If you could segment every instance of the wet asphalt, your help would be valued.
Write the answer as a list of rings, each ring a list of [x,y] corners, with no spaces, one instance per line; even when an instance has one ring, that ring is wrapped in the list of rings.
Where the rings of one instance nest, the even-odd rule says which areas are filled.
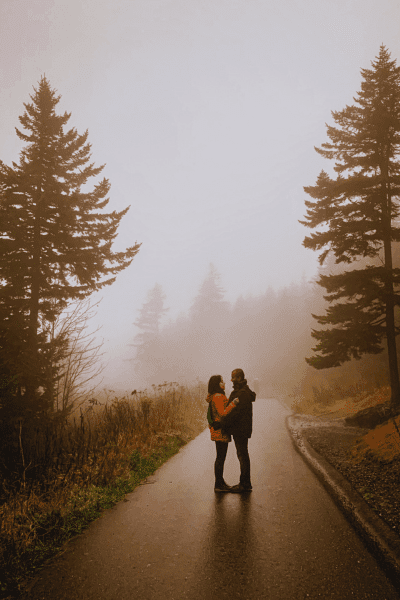
[[[351,599],[392,600],[400,597],[328,494],[294,448],[285,425],[285,418],[290,412],[276,400],[257,400],[254,406],[254,433],[249,443],[252,471],[253,492],[243,495],[214,493],[213,465],[215,449],[207,429],[167,462],[144,484],[91,525],[87,531],[67,544],[63,552],[42,570],[23,598],[34,600],[160,600],[194,600],[235,599],[248,600]],[[233,443],[229,447],[224,477],[230,485],[239,482],[239,467]]]

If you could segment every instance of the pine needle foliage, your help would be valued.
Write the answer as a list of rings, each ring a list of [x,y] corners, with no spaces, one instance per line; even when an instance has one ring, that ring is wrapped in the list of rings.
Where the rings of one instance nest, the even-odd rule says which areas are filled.
[[[359,359],[363,354],[375,354],[382,351],[384,339],[387,343],[393,406],[400,406],[400,391],[396,344],[396,336],[399,330],[395,322],[395,311],[399,304],[400,269],[393,266],[392,245],[400,240],[400,229],[398,225],[400,186],[400,70],[385,46],[381,46],[379,54],[371,64],[371,69],[362,69],[361,90],[354,99],[355,104],[331,113],[336,126],[326,126],[329,140],[316,150],[321,156],[335,161],[334,170],[338,176],[332,177],[322,170],[315,185],[303,188],[312,199],[306,201],[307,213],[302,224],[317,231],[304,238],[304,246],[321,252],[319,259],[322,266],[329,252],[334,254],[336,264],[352,265],[339,274],[321,275],[318,282],[326,291],[326,299],[331,303],[325,316],[312,316],[327,329],[311,332],[317,343],[314,356],[305,360],[317,370],[337,366],[353,358]]]
[[[0,350],[6,384],[12,382],[32,400],[38,387],[48,388],[48,368],[55,345],[49,346],[49,327],[72,300],[82,299],[94,292],[114,282],[116,274],[127,267],[137,253],[140,245],[136,243],[123,252],[113,252],[112,247],[121,220],[128,210],[105,212],[111,183],[105,178],[97,180],[104,166],[96,167],[91,160],[91,146],[88,140],[88,131],[80,135],[75,128],[66,128],[71,113],[57,114],[56,109],[60,99],[43,75],[19,121],[22,127],[15,132],[24,144],[19,161],[10,167],[0,163]],[[97,181],[90,190],[90,184],[94,177]]]

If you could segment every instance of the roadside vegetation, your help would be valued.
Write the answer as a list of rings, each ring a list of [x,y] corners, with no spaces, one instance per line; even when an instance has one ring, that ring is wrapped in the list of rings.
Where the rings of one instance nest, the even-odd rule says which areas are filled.
[[[363,410],[384,405],[390,401],[391,393],[390,385],[379,387],[375,389],[370,388],[364,389],[360,385],[345,389],[341,389],[336,386],[324,388],[324,393],[320,395],[318,401],[307,399],[293,401],[292,408],[294,412],[316,417],[321,417],[322,419],[339,420],[356,414]],[[364,460],[379,462],[390,462],[395,459],[400,460],[400,416],[390,418],[390,419],[370,430],[356,439],[351,449],[351,457],[356,463],[360,463]]]
[[[3,429],[1,446],[10,448],[8,464],[2,464],[2,478],[0,516],[0,597],[7,598],[17,597],[22,584],[31,576],[72,537],[80,533],[106,509],[112,506],[131,492],[189,440],[202,431],[206,425],[204,402],[206,391],[202,384],[190,388],[171,383],[153,387],[152,391],[134,392],[127,397],[111,398],[104,404],[97,404],[94,400],[77,414],[61,421],[56,415],[43,417],[36,425],[21,421],[12,428]]]
[[[388,384],[381,386],[375,386],[371,383],[364,383],[358,380],[347,385],[342,385],[336,380],[331,381],[327,380],[327,382],[318,387],[314,387],[310,393],[305,395],[295,395],[291,407],[295,413],[299,413],[316,416],[323,416],[329,418],[339,418],[348,416],[356,413],[363,409],[387,402],[390,398],[390,387]]]

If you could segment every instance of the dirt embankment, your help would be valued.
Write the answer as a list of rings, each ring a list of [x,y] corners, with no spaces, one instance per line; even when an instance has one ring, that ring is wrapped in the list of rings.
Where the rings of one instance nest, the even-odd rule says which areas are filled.
[[[377,389],[374,393],[364,393],[352,398],[345,398],[328,407],[314,406],[304,412],[307,416],[304,423],[303,434],[312,447],[344,475],[371,507],[396,533],[400,535],[400,417],[388,421],[372,429],[359,429],[346,426],[344,419],[364,409],[388,402],[390,395],[390,388]]]

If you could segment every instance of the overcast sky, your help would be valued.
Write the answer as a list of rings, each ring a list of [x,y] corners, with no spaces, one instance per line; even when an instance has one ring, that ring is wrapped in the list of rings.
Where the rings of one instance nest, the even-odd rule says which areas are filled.
[[[326,140],[325,122],[330,122],[330,111],[344,108],[360,88],[360,68],[368,68],[384,43],[396,59],[400,60],[400,2],[395,0],[147,0],[0,0],[0,158],[7,163],[16,160],[21,146],[14,129],[31,92],[43,73],[62,97],[59,110],[73,112],[69,123],[81,132],[88,129],[96,164],[106,164],[104,174],[111,182],[110,209],[132,206],[119,230],[118,250],[138,241],[143,245],[138,255],[112,288],[105,290],[99,316],[108,349],[124,354],[128,338],[136,334],[133,324],[150,288],[159,282],[166,293],[170,319],[188,309],[212,262],[220,273],[229,300],[233,301],[241,294],[259,294],[270,286],[277,289],[316,274],[316,256],[301,246],[306,231],[297,221],[304,216],[304,185],[313,185],[320,170],[331,168],[313,149]]]

